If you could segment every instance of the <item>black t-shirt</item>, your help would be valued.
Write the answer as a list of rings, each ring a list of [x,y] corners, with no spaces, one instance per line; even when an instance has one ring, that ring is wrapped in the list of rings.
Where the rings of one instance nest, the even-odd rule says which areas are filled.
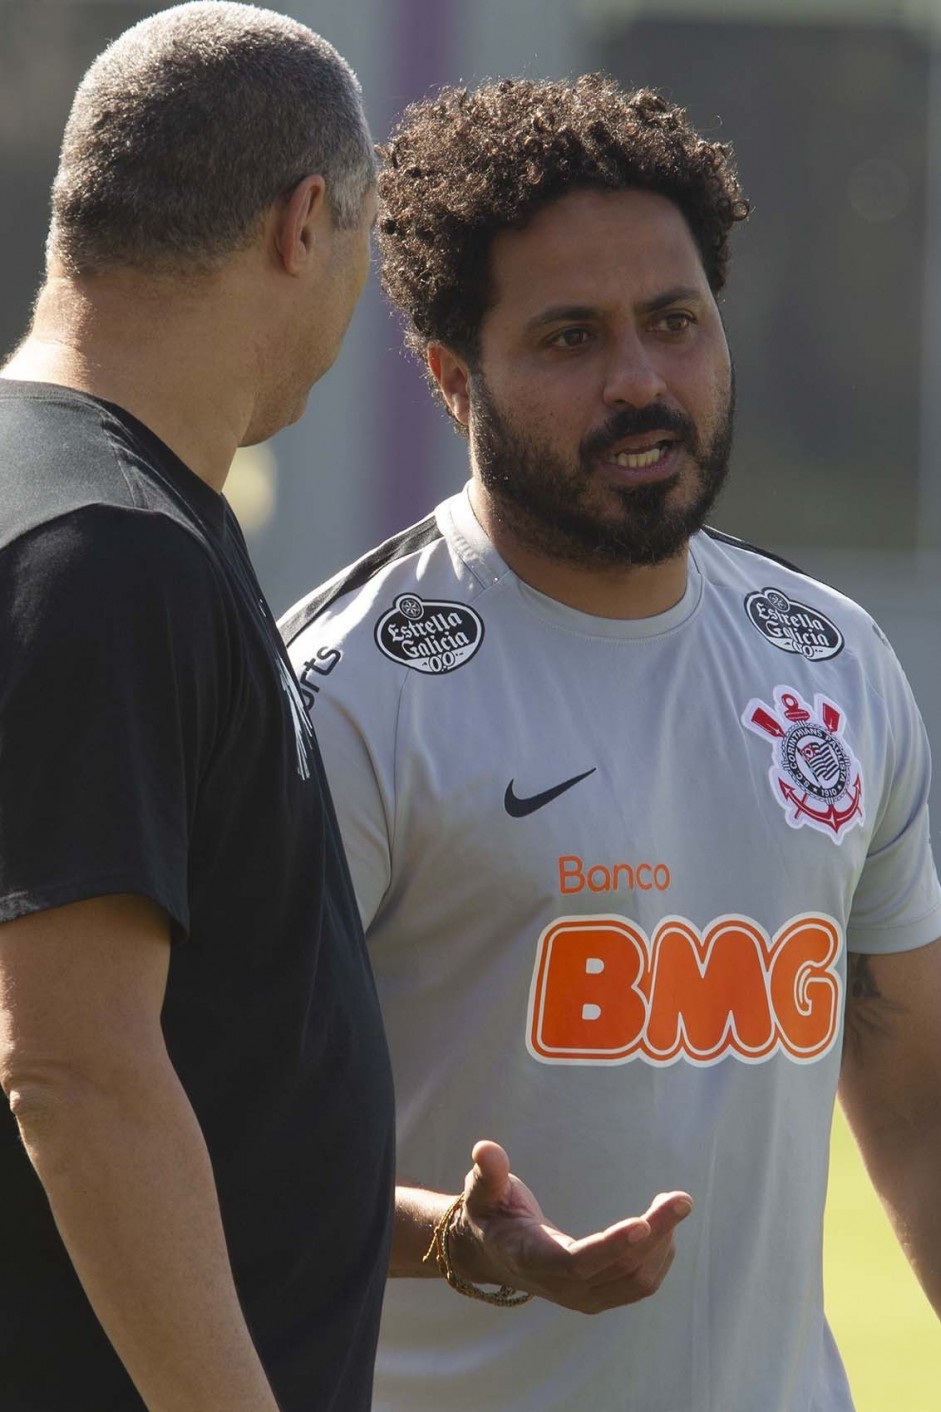
[[[237,525],[225,502],[135,419],[116,407],[64,388],[0,381],[0,921],[92,896],[131,892],[155,899],[171,917],[174,933],[163,1018],[168,1051],[200,1122],[211,1155],[234,1276],[248,1325],[284,1412],[365,1412],[370,1403],[374,1351],[388,1256],[394,1159],[391,1080],[379,1011],[352,889],[317,747]],[[11,1412],[126,1412],[143,1406],[84,1298],[6,1104],[0,1112],[0,1404]]]

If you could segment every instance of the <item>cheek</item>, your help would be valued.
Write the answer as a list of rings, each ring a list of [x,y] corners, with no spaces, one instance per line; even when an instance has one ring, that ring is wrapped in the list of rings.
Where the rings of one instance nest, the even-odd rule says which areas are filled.
[[[720,406],[727,402],[731,394],[732,382],[732,366],[730,353],[724,337],[722,335],[713,361],[712,376],[712,384],[714,391],[714,397]]]
[[[368,246],[363,253],[356,275],[355,293],[357,300],[362,293],[367,282],[371,265],[370,254]]]
[[[539,441],[570,440],[577,445],[591,421],[582,399],[571,386],[561,386],[557,381],[542,375],[530,380],[507,384],[500,396],[500,403],[505,413],[521,431]]]
[[[717,430],[727,419],[732,399],[732,382],[731,367],[724,369],[721,377],[716,380],[713,402],[713,422]]]
[[[535,448],[543,450],[567,464],[574,464],[579,458],[581,441],[589,428],[580,420],[572,416],[572,409],[564,405],[542,401],[526,409],[515,421],[518,432]]]
[[[712,430],[723,420],[730,395],[731,383],[731,367],[721,360],[716,360],[707,367],[701,369],[679,392],[681,402],[687,412],[702,429]]]

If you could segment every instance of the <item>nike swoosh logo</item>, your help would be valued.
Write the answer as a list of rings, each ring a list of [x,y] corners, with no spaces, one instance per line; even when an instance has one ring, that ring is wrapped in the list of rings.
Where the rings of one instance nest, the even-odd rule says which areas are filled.
[[[597,767],[566,780],[543,792],[527,798],[520,798],[513,792],[514,780],[511,780],[507,787],[504,798],[504,806],[507,813],[514,818],[525,817],[553,801],[566,791],[595,772]]]

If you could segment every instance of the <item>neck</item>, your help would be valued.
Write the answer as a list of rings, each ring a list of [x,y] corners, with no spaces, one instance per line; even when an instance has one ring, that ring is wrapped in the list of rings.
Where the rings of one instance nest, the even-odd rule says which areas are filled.
[[[612,619],[638,619],[652,617],[667,611],[682,599],[687,585],[688,543],[675,558],[650,566],[621,566],[586,567],[549,557],[523,543],[499,520],[489,499],[476,479],[471,484],[471,503],[476,517],[500,555],[518,577],[538,591],[573,609],[596,617]]]
[[[221,490],[235,452],[251,420],[254,396],[243,345],[233,325],[233,301],[215,275],[192,281],[146,279],[132,272],[123,271],[90,278],[73,279],[53,273],[40,293],[30,333],[0,372],[2,377],[60,384],[111,401],[136,416],[175,452],[186,465],[216,490]]]

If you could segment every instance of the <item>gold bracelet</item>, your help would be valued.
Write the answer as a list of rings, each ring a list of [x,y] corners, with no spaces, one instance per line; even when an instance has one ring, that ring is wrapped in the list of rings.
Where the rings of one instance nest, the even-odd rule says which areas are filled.
[[[457,1276],[452,1266],[449,1249],[449,1236],[452,1219],[465,1203],[463,1192],[449,1206],[434,1227],[431,1243],[423,1258],[424,1264],[434,1256],[440,1273],[453,1289],[471,1298],[493,1305],[510,1308],[525,1304],[533,1298],[533,1294],[519,1291],[502,1284],[496,1292],[489,1292]]]

